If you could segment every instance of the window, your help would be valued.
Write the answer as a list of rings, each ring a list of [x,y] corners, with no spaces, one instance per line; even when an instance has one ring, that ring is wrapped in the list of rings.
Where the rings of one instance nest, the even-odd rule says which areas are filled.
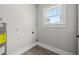
[[[56,25],[58,26],[62,24],[62,25],[66,24],[66,15],[65,10],[63,6],[64,5],[59,5],[55,6],[48,8],[44,10],[44,24],[47,25],[53,25],[51,26]],[[63,17],[64,17],[64,18],[63,19]]]

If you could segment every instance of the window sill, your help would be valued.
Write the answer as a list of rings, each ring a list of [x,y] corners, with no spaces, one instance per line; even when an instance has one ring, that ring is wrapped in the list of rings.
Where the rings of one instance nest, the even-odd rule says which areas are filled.
[[[48,25],[44,24],[43,27],[66,27],[66,24],[56,25]]]

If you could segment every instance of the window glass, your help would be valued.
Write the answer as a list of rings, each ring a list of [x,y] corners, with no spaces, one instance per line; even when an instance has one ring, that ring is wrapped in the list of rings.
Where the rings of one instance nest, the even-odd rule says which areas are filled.
[[[61,17],[60,19],[62,11],[62,8],[58,6],[58,7],[51,8],[47,11],[46,15],[47,19],[47,23],[52,24],[60,24]]]

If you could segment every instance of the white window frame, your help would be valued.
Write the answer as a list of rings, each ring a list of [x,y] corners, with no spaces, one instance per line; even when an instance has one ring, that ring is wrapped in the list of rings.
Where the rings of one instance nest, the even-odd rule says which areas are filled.
[[[56,5],[54,6],[53,6],[43,9],[43,20],[42,18],[43,22],[43,26],[48,27],[65,27],[66,25],[66,5]],[[58,6],[63,8],[63,11],[61,17],[60,15],[61,19],[60,21],[63,23],[57,24],[48,24],[47,22],[47,18],[45,12],[46,14],[46,11],[52,8],[58,7]]]

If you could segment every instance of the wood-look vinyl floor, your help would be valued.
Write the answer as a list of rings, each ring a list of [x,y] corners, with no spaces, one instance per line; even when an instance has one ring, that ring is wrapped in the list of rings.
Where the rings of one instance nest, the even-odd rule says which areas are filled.
[[[27,51],[22,54],[23,55],[58,55],[58,54],[50,51],[44,48],[39,46],[36,46]]]

